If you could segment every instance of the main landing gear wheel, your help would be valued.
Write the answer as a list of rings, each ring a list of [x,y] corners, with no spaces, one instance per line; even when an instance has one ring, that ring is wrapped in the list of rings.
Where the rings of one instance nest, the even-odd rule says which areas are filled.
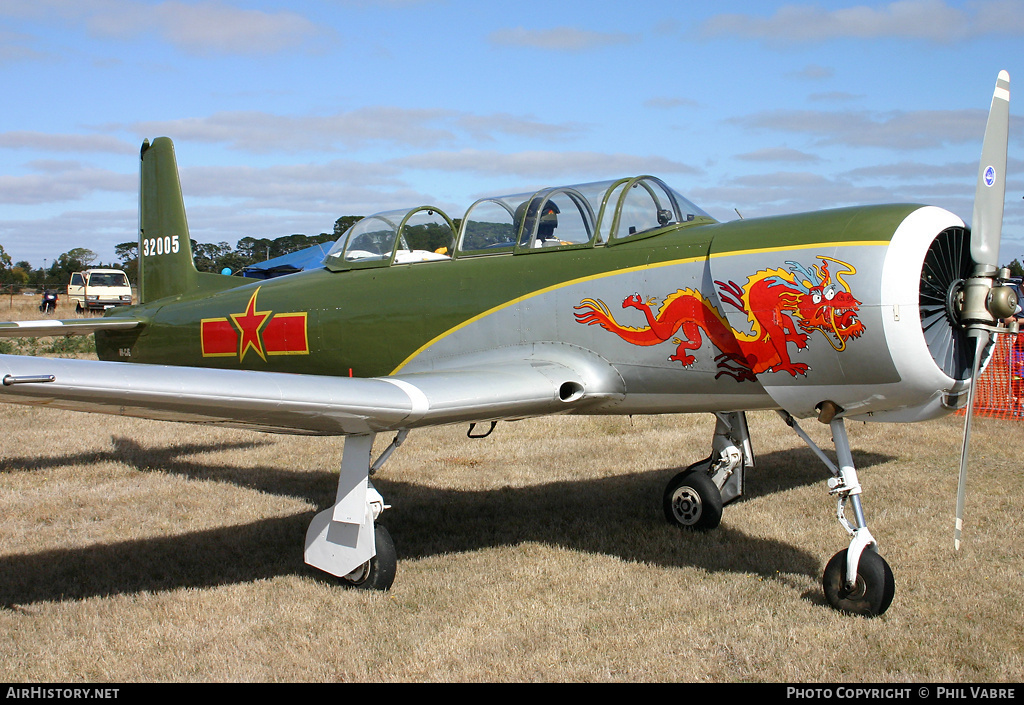
[[[720,523],[723,511],[723,503],[720,491],[704,470],[691,467],[678,474],[669,482],[663,497],[663,507],[666,519],[670,524],[699,531],[708,531],[717,527]]]
[[[845,584],[847,550],[843,550],[835,555],[826,566],[823,578],[823,587],[828,602],[836,609],[842,612],[870,617],[879,616],[887,610],[893,600],[895,588],[894,577],[889,565],[882,557],[872,550],[865,550],[860,557],[855,585],[848,588]]]
[[[375,523],[375,541],[376,555],[365,563],[341,578],[344,583],[356,589],[386,591],[390,589],[396,576],[397,566],[397,554],[390,534],[384,526]]]

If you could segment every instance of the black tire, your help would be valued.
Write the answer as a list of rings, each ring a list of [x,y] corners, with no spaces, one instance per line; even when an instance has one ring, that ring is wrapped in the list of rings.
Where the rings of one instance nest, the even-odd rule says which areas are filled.
[[[341,579],[347,585],[357,589],[386,591],[390,589],[395,579],[397,568],[397,554],[390,534],[384,526],[375,523],[375,541],[376,555],[367,562]]]
[[[723,504],[720,492],[708,475],[702,469],[688,469],[676,475],[669,483],[663,496],[663,508],[666,519],[669,523],[679,527],[699,531],[709,531],[719,526],[723,512]]]
[[[823,577],[823,586],[826,598],[830,605],[841,612],[869,617],[879,616],[889,608],[894,597],[895,585],[893,573],[886,561],[875,551],[865,550],[861,555],[858,567],[856,584],[848,589],[845,585],[845,576],[847,560],[847,550],[843,550],[835,555],[826,566]]]

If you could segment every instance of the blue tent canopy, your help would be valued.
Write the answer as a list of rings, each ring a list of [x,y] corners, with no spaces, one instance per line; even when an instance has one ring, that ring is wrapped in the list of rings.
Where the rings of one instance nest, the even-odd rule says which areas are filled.
[[[243,268],[242,273],[243,277],[262,279],[268,279],[310,269],[319,268],[327,253],[334,243],[330,242],[315,245],[306,249],[280,256],[257,264],[249,265]]]

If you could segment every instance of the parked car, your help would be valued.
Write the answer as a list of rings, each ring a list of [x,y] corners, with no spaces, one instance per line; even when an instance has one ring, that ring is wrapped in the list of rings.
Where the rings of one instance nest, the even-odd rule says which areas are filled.
[[[91,269],[73,273],[67,289],[67,296],[76,302],[76,311],[92,311],[103,310],[117,306],[130,305],[132,301],[132,290],[125,271],[114,269]]]

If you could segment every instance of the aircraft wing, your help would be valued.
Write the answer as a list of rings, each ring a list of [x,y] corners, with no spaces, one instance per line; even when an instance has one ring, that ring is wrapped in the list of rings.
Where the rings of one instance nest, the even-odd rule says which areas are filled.
[[[583,352],[571,355],[538,356],[536,351],[524,351],[518,356],[450,364],[442,369],[378,378],[357,378],[66,359],[0,355],[0,401],[154,419],[216,424],[274,432],[319,435],[350,435],[461,422],[475,422],[569,412],[618,401],[624,393],[621,379],[610,365]]]
[[[84,318],[82,319],[50,320],[36,320],[0,322],[0,337],[35,337],[81,335],[91,334],[99,330],[126,330],[134,328],[140,325],[141,321],[133,319],[117,318]]]

